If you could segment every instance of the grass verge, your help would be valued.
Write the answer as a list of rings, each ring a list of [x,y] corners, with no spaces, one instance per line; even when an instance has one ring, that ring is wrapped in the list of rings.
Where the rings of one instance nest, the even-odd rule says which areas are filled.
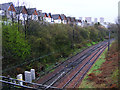
[[[103,52],[99,58],[91,68],[82,81],[82,82],[79,88],[94,88],[93,85],[93,83],[92,82],[88,83],[90,82],[86,79],[88,79],[88,75],[91,73],[94,73],[96,75],[100,73],[102,71],[98,70],[102,64],[104,61],[105,63],[105,55],[107,52],[107,47],[104,52]]]
[[[90,46],[94,45],[100,42],[91,42],[91,43],[87,43],[86,46],[80,48],[80,49],[75,49],[73,50],[73,53],[70,54],[69,57],[63,58],[63,57],[60,58],[60,57],[58,61],[62,62],[68,59],[66,59],[76,55],[77,53],[79,53],[87,48],[89,48]],[[53,72],[55,69],[51,70],[52,68],[55,67],[55,64],[57,63],[58,64],[59,64],[57,61],[56,63],[52,63],[52,64],[46,64],[46,66],[45,66],[45,72],[51,71],[50,72]],[[44,72],[38,72],[40,75],[44,74]],[[101,41],[100,41],[101,42]]]

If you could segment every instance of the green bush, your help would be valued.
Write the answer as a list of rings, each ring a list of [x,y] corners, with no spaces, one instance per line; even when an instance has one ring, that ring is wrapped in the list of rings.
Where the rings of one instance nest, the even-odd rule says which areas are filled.
[[[6,65],[10,63],[12,67],[12,63],[16,64],[14,63],[20,64],[24,62],[24,60],[29,59],[27,60],[32,60],[35,58],[43,57],[35,61],[28,64],[30,65],[25,64],[23,67],[25,68],[23,69],[36,68],[39,72],[40,66],[40,65],[44,66],[49,67],[49,65],[52,65],[57,62],[61,62],[62,60],[58,58],[65,58],[69,56],[72,56],[75,51],[76,50],[84,48],[88,46],[91,46],[91,44],[95,44],[100,41],[103,40],[106,35],[107,34],[108,34],[106,30],[99,29],[95,27],[88,27],[84,28],[84,27],[73,26],[61,24],[44,24],[34,21],[30,21],[27,26],[26,35],[26,40],[24,32],[25,32],[23,25],[18,25],[20,26],[20,30],[18,31],[17,25],[9,25],[7,26],[3,25],[3,55],[4,59],[3,61],[8,63]]]
[[[3,39],[2,37],[3,41],[2,39],[3,46],[2,44],[3,49],[2,53],[4,58],[3,63],[5,59],[6,60],[8,60],[5,62],[9,62],[10,59],[13,63],[14,61],[16,62],[20,62],[28,58],[30,54],[30,50],[31,50],[30,46],[25,38],[24,34],[19,32],[17,28],[17,27],[16,23],[15,25],[3,25],[2,30],[3,28],[3,34],[2,32]],[[16,60],[18,61],[15,61]]]
[[[41,24],[37,22],[31,21],[29,24],[29,26],[27,32],[27,38],[30,44],[31,44],[32,52],[32,56],[35,57],[45,55],[49,53],[56,52],[60,53],[57,55],[55,55],[55,57],[57,56],[61,56],[61,55],[66,57],[67,56],[72,52],[72,48],[79,48],[85,46],[91,46],[89,45],[93,40],[94,42],[99,41],[104,38],[105,34],[104,32],[107,32],[104,30],[99,30],[93,27],[90,27],[84,28],[76,26],[72,27],[70,25],[58,24],[51,24],[53,25],[45,24]]]

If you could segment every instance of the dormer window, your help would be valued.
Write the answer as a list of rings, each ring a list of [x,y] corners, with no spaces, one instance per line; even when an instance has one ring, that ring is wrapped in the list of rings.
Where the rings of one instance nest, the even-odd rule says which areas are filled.
[[[12,15],[12,11],[10,11],[8,12],[10,16]]]
[[[5,15],[5,12],[3,10],[0,10],[0,15],[3,15],[1,16]]]
[[[37,15],[34,15],[34,20],[37,20]]]

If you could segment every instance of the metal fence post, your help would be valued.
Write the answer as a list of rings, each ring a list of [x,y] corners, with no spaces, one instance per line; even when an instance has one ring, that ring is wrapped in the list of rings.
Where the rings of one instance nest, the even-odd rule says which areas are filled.
[[[32,81],[31,72],[27,71],[25,71],[25,81],[27,81],[31,83]]]
[[[33,81],[35,78],[35,69],[31,69],[31,73],[32,79]]]
[[[20,75],[17,75],[17,79],[21,81],[23,80],[23,78],[22,74],[18,74]],[[23,85],[23,82],[19,82],[20,85]]]

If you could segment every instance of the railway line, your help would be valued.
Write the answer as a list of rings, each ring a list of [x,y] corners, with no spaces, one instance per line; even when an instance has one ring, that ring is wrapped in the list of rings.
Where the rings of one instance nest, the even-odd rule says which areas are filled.
[[[107,41],[104,41],[85,50],[80,53],[76,54],[75,56],[70,58],[53,68],[54,71],[52,72],[50,72],[46,75],[41,78],[40,77],[37,81],[37,83],[39,83],[43,85],[47,85],[48,87],[45,89],[50,89],[48,88],[52,86],[63,89],[66,88],[75,88],[79,86],[80,84],[80,83],[85,75],[94,63],[104,50],[107,46]],[[40,89],[40,87],[37,88]]]

